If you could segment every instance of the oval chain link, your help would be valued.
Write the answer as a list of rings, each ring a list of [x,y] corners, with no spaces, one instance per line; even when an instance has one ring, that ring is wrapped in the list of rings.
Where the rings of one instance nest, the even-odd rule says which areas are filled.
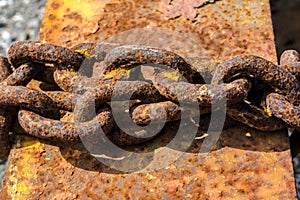
[[[109,105],[113,92],[121,102],[122,97],[129,93],[133,94],[130,101],[130,110],[125,112],[129,112],[134,123],[143,126],[147,125],[152,121],[159,123],[179,120],[182,112],[188,112],[191,119],[197,115],[210,113],[212,104],[222,99],[227,102],[227,116],[251,127],[263,131],[273,131],[289,127],[300,129],[300,112],[298,95],[300,94],[298,78],[300,73],[299,54],[295,51],[287,51],[282,54],[280,66],[274,64],[260,57],[251,55],[240,55],[226,60],[218,65],[212,75],[211,83],[205,83],[204,74],[200,72],[183,58],[175,53],[167,50],[150,47],[104,43],[83,43],[69,49],[60,46],[32,41],[24,41],[12,44],[8,51],[8,58],[0,57],[0,89],[1,93],[0,106],[0,159],[5,158],[9,152],[8,138],[10,130],[16,134],[26,134],[45,139],[69,141],[79,140],[80,130],[84,129],[92,131],[101,128],[110,138],[120,145],[126,145],[142,143],[155,137],[139,139],[132,137],[125,137],[126,133],[116,127]],[[95,97],[96,115],[78,123],[74,122],[72,114],[63,116],[63,114],[74,110],[75,102],[81,99],[81,111],[84,112],[91,102],[88,95],[82,95],[87,91]],[[193,103],[199,104],[200,113],[184,108],[179,105],[175,94],[179,94],[186,104]],[[31,79],[40,80],[38,89],[30,88]],[[257,95],[258,88],[264,88],[266,93]],[[115,84],[120,80],[127,80],[121,84]],[[136,74],[140,74],[137,79],[133,80]],[[148,65],[141,68],[136,67],[141,65]],[[167,118],[162,116],[167,113]]]

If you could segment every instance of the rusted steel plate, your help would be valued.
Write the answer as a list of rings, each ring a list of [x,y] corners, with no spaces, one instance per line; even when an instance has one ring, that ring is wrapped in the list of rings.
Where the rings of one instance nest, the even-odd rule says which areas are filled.
[[[74,0],[57,1],[48,1],[42,26],[39,39],[51,43],[67,46],[71,46],[88,41],[108,41],[119,42],[125,44],[136,44],[156,46],[174,51],[185,57],[199,57],[222,58],[243,53],[248,53],[257,54],[272,61],[276,62],[276,54],[274,46],[274,39],[269,6],[268,1],[241,1],[237,0],[225,1],[220,1],[198,8],[193,8],[197,14],[197,17],[188,20],[184,15],[174,19],[170,18],[168,0],[138,1],[82,0],[80,1]],[[180,1],[183,2],[194,2],[192,1]],[[184,13],[185,9],[179,13]]]
[[[18,137],[14,148],[11,152],[1,195],[5,199],[164,199],[296,199],[296,194],[288,139],[286,131],[274,132],[259,132],[241,125],[237,125],[230,129],[222,132],[218,142],[209,154],[199,153],[203,139],[196,140],[189,149],[185,152],[163,147],[177,132],[171,125],[160,138],[140,146],[128,149],[140,153],[150,152],[147,158],[140,162],[122,163],[133,169],[149,163],[162,167],[154,170],[148,168],[132,173],[126,173],[107,167],[92,156],[79,144],[57,144],[25,137]],[[106,41],[127,44],[138,44],[162,47],[176,52],[185,57],[203,57],[215,59],[222,59],[238,54],[256,54],[275,62],[276,58],[272,26],[268,1],[255,0],[245,1],[236,0],[220,1],[201,6],[204,1],[187,1],[189,6],[184,9],[176,4],[169,5],[169,0],[156,0],[148,1],[133,0],[129,1],[91,0],[48,0],[39,40],[70,47],[82,42]]]

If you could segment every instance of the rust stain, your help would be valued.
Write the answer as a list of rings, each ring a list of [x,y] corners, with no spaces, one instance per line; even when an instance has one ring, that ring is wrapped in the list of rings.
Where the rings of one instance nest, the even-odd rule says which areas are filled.
[[[255,54],[263,57],[271,61],[276,62],[276,56],[272,24],[270,14],[269,3],[266,1],[242,1],[238,0],[220,1],[215,2],[196,9],[198,15],[192,20],[188,20],[183,16],[169,20],[165,18],[167,11],[163,12],[161,8],[162,1],[158,0],[146,1],[118,0],[87,0],[83,1],[69,0],[67,1],[60,0],[56,1],[49,1],[47,5],[41,30],[39,40],[70,47],[83,42],[95,42],[99,41],[118,42],[125,44],[135,44],[162,47],[166,49],[174,51],[184,57],[205,57],[218,59],[223,58],[230,57],[237,54]],[[82,9],[78,11],[81,6],[87,10]],[[90,7],[83,5],[90,4]]]
[[[166,18],[170,19],[174,19],[178,17],[183,16],[188,19],[191,20],[195,20],[195,19],[200,11],[198,9],[206,4],[215,2],[213,1],[215,0],[164,0],[161,2],[161,6],[160,8],[163,13],[164,13]]]
[[[4,190],[7,194],[6,199],[104,199],[112,198],[117,199],[128,198],[159,199],[163,197],[167,199],[181,199],[185,197],[189,199],[274,199],[281,197],[285,199],[295,199],[294,181],[291,166],[287,159],[290,155],[290,150],[278,149],[274,146],[275,151],[268,151],[254,150],[254,144],[251,150],[245,150],[245,148],[228,146],[221,147],[207,155],[190,152],[186,153],[175,162],[158,171],[127,174],[119,173],[107,168],[90,156],[87,152],[78,150],[71,145],[59,148],[45,143],[39,143],[26,147],[14,149],[11,153],[9,166],[4,184]],[[283,135],[279,133],[273,143],[279,139],[287,142]],[[260,132],[261,136],[256,140],[262,140],[265,134]],[[20,137],[20,143],[25,139]],[[223,137],[228,137],[226,132]]]
[[[174,162],[158,170],[129,173],[125,173],[111,169],[102,164],[89,154],[81,144],[50,143],[42,140],[38,141],[25,137],[18,136],[14,148],[11,152],[1,195],[1,199],[163,199],[296,199],[296,193],[289,147],[289,142],[286,131],[272,132],[260,132],[244,126],[239,125],[223,132],[213,151],[207,154],[198,153],[203,140],[196,140],[186,153],[178,152],[181,156]],[[166,18],[168,12],[161,9],[161,4],[168,1],[150,0],[48,0],[39,40],[51,43],[70,47],[83,42],[95,42],[99,41],[118,42],[125,44],[139,44],[166,48],[185,57],[204,57],[212,59],[223,59],[238,54],[255,54],[276,62],[276,57],[273,33],[268,0],[258,1],[254,0],[246,1],[233,0],[225,1],[219,1],[200,7],[196,5],[192,6],[197,13],[191,21],[184,13],[172,19]],[[158,154],[157,164],[163,164],[166,160],[175,155],[169,155],[164,147],[174,135],[174,130],[171,125],[163,136],[143,145],[129,148],[129,150],[141,152],[152,151]]]

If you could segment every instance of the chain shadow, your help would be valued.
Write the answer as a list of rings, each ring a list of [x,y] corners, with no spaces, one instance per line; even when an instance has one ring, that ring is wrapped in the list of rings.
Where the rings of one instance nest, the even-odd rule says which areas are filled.
[[[267,152],[281,152],[289,149],[289,140],[286,129],[280,131],[268,132],[264,132],[256,130],[234,121],[233,123],[227,123],[227,129],[223,130],[218,140],[209,152],[219,150],[225,147],[229,147],[246,151]],[[125,147],[119,147],[129,153],[129,157],[133,156],[135,160],[140,158],[135,154],[143,154],[147,155],[138,161],[140,162],[134,162],[130,159],[119,164],[129,168],[133,171],[137,171],[146,167],[153,161],[154,153],[157,149],[165,148],[175,136],[180,122],[169,122],[164,128],[157,137],[147,142],[137,145],[132,145]],[[72,165],[76,167],[90,171],[95,171],[116,174],[120,174],[129,173],[112,168],[107,166],[98,160],[86,150],[86,148],[80,143],[73,144],[69,143],[56,143],[60,150],[62,157]],[[182,153],[193,154],[199,154],[199,152],[203,146],[203,141],[210,136],[206,135],[207,131],[207,124],[204,122],[199,128],[196,137],[186,151],[182,151]],[[182,147],[182,144],[178,144],[178,147],[173,145],[172,149],[176,151]]]

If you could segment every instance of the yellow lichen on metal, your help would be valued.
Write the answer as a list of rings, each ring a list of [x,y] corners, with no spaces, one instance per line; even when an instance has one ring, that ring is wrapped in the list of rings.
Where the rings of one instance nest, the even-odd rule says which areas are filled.
[[[128,68],[124,67],[122,68],[118,68],[108,72],[104,74],[101,75],[105,78],[112,78],[117,76],[121,76],[127,74],[125,75],[129,76],[131,71],[130,69],[132,68]]]
[[[84,31],[88,32],[92,32],[98,30],[97,22],[92,20],[101,13],[104,7],[110,0],[58,0],[49,2],[46,6],[45,17],[43,18],[48,18],[49,22],[48,21],[47,26],[53,26],[51,32],[47,32],[53,36],[59,37],[62,30],[60,29],[64,29],[64,31],[68,32],[72,31],[82,24],[90,24]],[[61,27],[57,25],[57,20],[61,20],[59,19],[67,20],[65,21],[70,25],[66,27]],[[40,41],[45,42],[50,42],[47,40],[51,38],[40,38]],[[79,21],[75,24],[70,23],[75,20]],[[51,13],[47,12],[51,9]]]
[[[175,81],[178,81],[179,77],[180,77],[178,73],[176,72],[166,72],[164,73],[165,77],[166,77]]]
[[[81,54],[85,57],[89,57],[90,53],[88,50],[89,49],[82,49],[80,50],[76,50],[74,51]]]
[[[41,149],[44,145],[37,139],[29,138],[25,138],[21,140],[20,140],[18,144],[22,149],[24,153],[23,155],[19,157],[18,162],[17,164],[13,163],[10,163],[7,170],[10,175],[10,183],[7,188],[7,193],[8,191],[11,195],[11,199],[18,200],[23,200],[25,195],[31,195],[34,190],[33,183],[30,181],[37,178],[36,171],[33,164],[37,161],[35,157],[32,156],[32,152],[33,152],[37,149]],[[27,177],[32,177],[29,179],[25,177]]]
[[[66,13],[67,13],[65,8],[70,8],[74,14],[79,12],[83,14],[81,15],[86,17],[84,18],[92,18],[96,15],[97,11],[96,9],[95,11],[95,6],[88,1],[82,0],[64,0],[63,2],[64,6],[57,7],[54,14],[59,18],[63,18]],[[101,4],[104,6],[107,1],[103,0],[98,0],[99,2],[99,4]]]

